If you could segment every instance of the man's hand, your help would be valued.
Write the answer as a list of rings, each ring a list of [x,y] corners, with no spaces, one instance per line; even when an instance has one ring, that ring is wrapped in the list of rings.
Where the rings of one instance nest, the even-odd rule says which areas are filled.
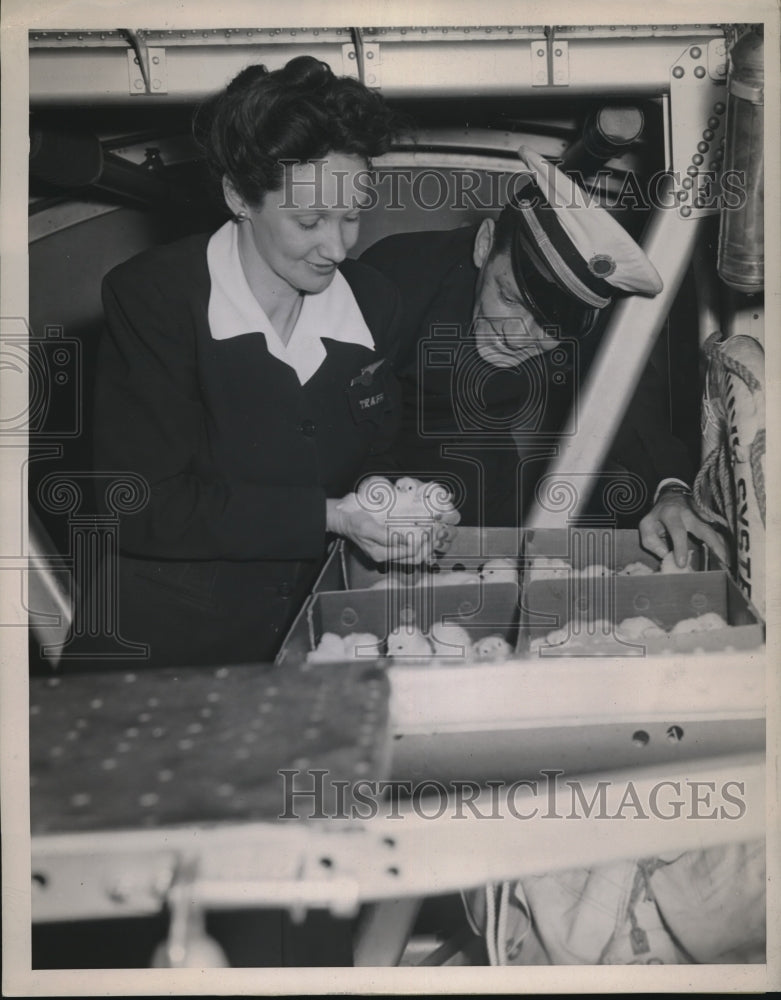
[[[432,560],[434,552],[446,552],[456,534],[455,522],[460,518],[457,512],[448,513],[440,520],[432,519],[431,525],[394,527],[382,517],[365,510],[345,498],[341,500],[327,499],[327,530],[352,541],[377,563],[394,562],[410,565],[418,565]]]
[[[672,549],[675,554],[675,563],[682,568],[686,565],[688,553],[688,534],[692,535],[705,543],[725,565],[729,565],[729,556],[726,544],[720,535],[697,515],[692,506],[690,497],[680,492],[663,491],[651,511],[640,521],[639,529],[642,546],[662,559]]]

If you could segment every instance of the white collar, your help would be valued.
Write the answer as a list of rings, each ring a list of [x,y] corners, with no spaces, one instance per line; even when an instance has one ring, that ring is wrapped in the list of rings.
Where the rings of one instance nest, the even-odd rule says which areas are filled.
[[[207,249],[207,260],[211,286],[208,309],[208,319],[212,339],[222,340],[252,333],[264,334],[269,353],[295,370],[302,386],[318,371],[326,356],[323,338],[360,345],[374,351],[375,344],[350,287],[343,275],[337,270],[333,280],[323,292],[305,295],[299,316],[288,344],[284,344],[250,289],[241,264],[238,248],[238,224],[230,220],[210,237]]]

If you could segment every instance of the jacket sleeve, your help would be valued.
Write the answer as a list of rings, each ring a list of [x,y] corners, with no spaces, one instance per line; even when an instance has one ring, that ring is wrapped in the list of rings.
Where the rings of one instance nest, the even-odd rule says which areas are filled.
[[[199,390],[193,306],[183,295],[174,296],[161,276],[152,274],[150,268],[136,270],[124,266],[104,279],[103,300],[107,329],[99,349],[95,405],[95,464],[98,470],[120,474],[131,470],[147,481],[150,501],[139,512],[122,517],[119,542],[124,551],[143,556],[160,558],[245,560],[318,558],[325,547],[325,493],[320,487],[268,485],[228,480],[205,472],[197,456],[205,454],[206,414]]]
[[[687,446],[672,433],[668,395],[665,384],[653,362],[648,361],[612,446],[610,455],[624,467],[640,476],[646,483],[650,502],[661,480],[672,478],[692,484],[693,468]]]

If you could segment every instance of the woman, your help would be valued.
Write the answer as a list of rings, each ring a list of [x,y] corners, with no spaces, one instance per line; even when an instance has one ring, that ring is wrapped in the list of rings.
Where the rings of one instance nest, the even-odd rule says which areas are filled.
[[[273,73],[258,65],[247,68],[196,116],[196,131],[233,217],[212,236],[196,236],[146,252],[116,268],[105,278],[103,294],[108,330],[99,356],[95,422],[97,468],[139,473],[149,485],[149,503],[120,522],[119,631],[125,640],[149,644],[149,664],[179,665],[271,660],[311,585],[331,531],[352,539],[374,559],[415,558],[420,554],[399,543],[389,550],[384,525],[362,511],[339,506],[339,498],[352,490],[365,463],[391,441],[398,415],[388,357],[395,345],[398,297],[392,285],[373,269],[345,258],[357,239],[364,175],[371,157],[387,148],[394,117],[381,98],[353,79],[336,78],[324,63],[302,56]]]

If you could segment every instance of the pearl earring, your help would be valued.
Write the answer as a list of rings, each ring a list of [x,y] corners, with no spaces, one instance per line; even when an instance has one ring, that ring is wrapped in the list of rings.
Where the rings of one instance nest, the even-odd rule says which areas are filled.
[[[239,211],[236,215],[236,220],[240,223],[247,221],[248,217],[247,212],[243,211]]]

